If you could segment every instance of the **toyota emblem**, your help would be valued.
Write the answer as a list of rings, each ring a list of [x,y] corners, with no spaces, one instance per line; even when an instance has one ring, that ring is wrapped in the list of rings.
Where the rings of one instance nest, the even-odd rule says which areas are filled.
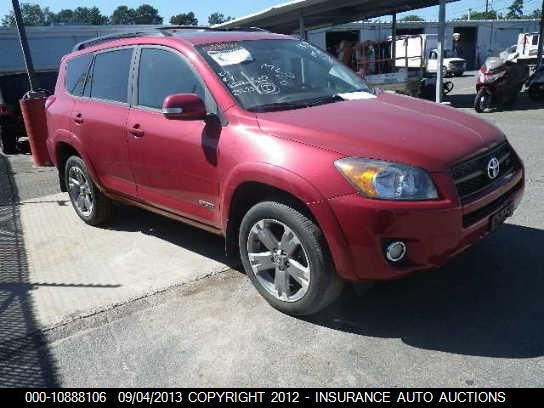
[[[499,161],[496,157],[492,157],[489,161],[487,165],[487,172],[489,179],[493,180],[494,179],[499,175],[500,169],[500,165]]]

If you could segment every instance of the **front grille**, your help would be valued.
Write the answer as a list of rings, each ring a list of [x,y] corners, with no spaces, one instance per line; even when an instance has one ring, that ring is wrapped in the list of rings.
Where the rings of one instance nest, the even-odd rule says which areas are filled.
[[[507,142],[506,142],[488,151],[467,160],[453,167],[452,172],[453,178],[457,188],[458,193],[463,203],[479,192],[487,188],[507,175],[519,169],[519,163],[517,157]],[[498,158],[500,165],[499,175],[495,179],[491,179],[488,175],[487,167],[489,162],[493,157]]]

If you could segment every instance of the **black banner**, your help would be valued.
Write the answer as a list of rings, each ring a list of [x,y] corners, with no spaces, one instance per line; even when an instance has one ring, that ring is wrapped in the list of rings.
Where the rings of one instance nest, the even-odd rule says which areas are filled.
[[[0,389],[0,400],[4,406],[43,406],[47,405],[62,406],[86,405],[99,407],[118,406],[148,406],[152,405],[171,406],[193,404],[228,404],[255,405],[276,403],[281,404],[296,404],[313,405],[353,403],[360,404],[488,404],[514,405],[535,402],[544,397],[544,389],[397,389],[367,389],[318,389],[314,388],[292,389],[190,389],[186,388],[170,389],[117,389],[110,388],[106,389]]]

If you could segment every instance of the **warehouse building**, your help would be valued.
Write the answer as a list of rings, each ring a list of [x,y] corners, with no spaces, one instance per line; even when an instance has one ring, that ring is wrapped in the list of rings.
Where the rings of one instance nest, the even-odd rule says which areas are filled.
[[[451,49],[453,33],[461,34],[460,42],[463,56],[467,60],[468,69],[474,69],[480,66],[488,56],[497,55],[501,51],[510,46],[516,44],[520,33],[539,32],[539,20],[525,19],[517,20],[490,20],[450,21],[446,22],[445,49]],[[391,36],[391,22],[357,22],[337,26],[317,29],[308,32],[308,40],[324,49],[333,52],[342,40],[353,41],[379,41]],[[397,21],[397,35],[437,34],[439,29],[439,22],[403,22]]]

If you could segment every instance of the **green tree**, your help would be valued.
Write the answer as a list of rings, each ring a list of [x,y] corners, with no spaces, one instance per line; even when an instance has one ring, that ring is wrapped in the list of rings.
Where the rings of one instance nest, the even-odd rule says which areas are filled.
[[[170,22],[170,24],[177,25],[197,26],[198,24],[198,20],[193,12],[190,12],[186,13],[182,13],[171,17]]]
[[[10,27],[15,26],[15,22],[13,14],[7,14],[2,18],[1,23],[3,27]]]
[[[512,4],[508,7],[508,12],[505,17],[507,19],[520,19],[523,15],[523,0],[514,0]]]
[[[50,10],[48,9],[41,10],[43,9],[37,4],[23,3],[21,6],[21,13],[23,20],[24,24],[28,26],[37,26],[46,24],[46,16],[44,12]],[[16,25],[13,11],[3,17],[2,21],[2,25],[8,27],[13,27]]]
[[[163,18],[158,14],[158,10],[152,6],[148,4],[144,4],[140,6],[135,10],[135,16],[134,20],[135,24],[163,24]]]
[[[43,10],[44,18],[44,24],[47,25],[51,25],[56,23],[56,14],[49,9],[49,7],[45,7]]]
[[[470,17],[471,20],[496,20],[497,18],[497,12],[494,10],[490,10],[488,11],[480,11],[482,12],[475,11],[471,12]],[[464,15],[457,19],[458,20],[468,20],[468,14],[464,14]]]
[[[535,9],[529,16],[529,18],[533,18],[537,19],[541,18],[542,12],[542,10],[540,9]]]
[[[213,12],[208,18],[208,22],[210,26],[223,23],[234,19],[234,18],[230,16],[226,17],[222,13],[218,12]]]
[[[122,5],[117,7],[114,11],[110,18],[110,24],[123,25],[135,24],[135,19],[136,11],[132,8],[127,7],[126,5]]]
[[[74,14],[73,10],[69,9],[61,9],[55,16],[55,23],[60,24],[73,24],[74,18]]]
[[[78,7],[73,10],[73,18],[72,22],[75,24],[101,25],[104,25],[109,23],[108,17],[102,15],[100,11],[97,7],[87,8],[89,7]]]
[[[401,18],[400,21],[406,22],[415,21],[426,21],[421,16],[413,14],[409,15],[407,15]]]

